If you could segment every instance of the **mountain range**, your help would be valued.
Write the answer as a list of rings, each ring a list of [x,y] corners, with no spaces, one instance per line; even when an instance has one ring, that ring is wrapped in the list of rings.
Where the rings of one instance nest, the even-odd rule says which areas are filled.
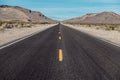
[[[74,18],[63,21],[63,23],[75,23],[88,24],[120,24],[120,15],[116,13],[112,12],[102,12],[100,13],[93,13],[87,14],[81,17]]]
[[[43,14],[40,12],[34,11],[24,8],[17,6],[12,6],[4,5],[0,5],[0,21],[11,21],[9,22],[13,21],[26,22],[33,22],[48,23],[54,23],[57,21],[52,19],[51,19],[47,17]]]
[[[0,21],[6,21],[10,22],[12,21],[16,22],[14,21],[23,22],[28,22],[43,23],[54,23],[58,22],[58,21],[51,19],[46,16],[40,12],[36,11],[34,11],[24,8],[17,6],[16,6],[0,5]],[[74,18],[62,21],[64,23],[70,23],[85,24],[120,24],[120,15],[116,13],[112,12],[102,12],[100,13],[90,13],[85,15],[81,17]]]

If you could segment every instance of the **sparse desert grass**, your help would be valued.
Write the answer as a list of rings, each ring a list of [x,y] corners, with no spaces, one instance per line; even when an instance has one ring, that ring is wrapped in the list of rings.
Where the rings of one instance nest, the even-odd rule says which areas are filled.
[[[2,26],[2,22],[0,22],[0,26]]]
[[[4,31],[6,29],[19,28],[30,28],[35,25],[38,24],[43,24],[41,25],[49,24],[51,23],[45,22],[34,23],[26,22],[11,22],[3,21],[5,22],[0,22],[0,31]]]
[[[73,23],[69,24],[74,26],[81,27],[87,27],[94,28],[98,30],[101,29],[101,30],[112,31],[119,31],[120,33],[120,24],[71,24]]]

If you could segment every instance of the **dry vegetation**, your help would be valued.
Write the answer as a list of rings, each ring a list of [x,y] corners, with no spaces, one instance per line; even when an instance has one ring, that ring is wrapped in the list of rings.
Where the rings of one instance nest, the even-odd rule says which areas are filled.
[[[29,28],[34,24],[29,23],[19,22],[0,22],[0,30],[8,29],[17,28],[28,27]]]
[[[98,30],[99,29],[109,31],[119,31],[120,33],[120,24],[72,24],[71,22],[71,25],[76,26],[83,27],[87,27],[94,28]]]
[[[30,28],[35,25],[39,24],[43,25],[42,24],[44,25],[45,24],[51,24],[47,22],[37,23],[23,22],[9,22],[3,21],[5,22],[0,22],[0,31],[3,31],[7,29],[18,28]]]

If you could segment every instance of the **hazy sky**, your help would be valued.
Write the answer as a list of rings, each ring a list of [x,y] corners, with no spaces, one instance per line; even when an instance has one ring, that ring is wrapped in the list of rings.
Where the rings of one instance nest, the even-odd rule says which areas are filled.
[[[4,4],[5,5],[19,6],[27,8],[33,10],[42,12],[44,14],[49,17],[54,19],[61,20],[67,19],[80,16],[85,15],[87,13],[93,13],[105,11],[112,11],[120,14],[120,0],[0,0],[0,5]]]

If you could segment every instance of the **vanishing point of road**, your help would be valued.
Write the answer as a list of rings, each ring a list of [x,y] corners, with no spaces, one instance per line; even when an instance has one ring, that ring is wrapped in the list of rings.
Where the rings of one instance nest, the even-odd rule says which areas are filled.
[[[0,80],[120,80],[120,47],[115,46],[106,42],[100,40],[89,35],[60,24],[57,25],[52,27],[37,34],[9,46],[2,49],[0,49]]]

